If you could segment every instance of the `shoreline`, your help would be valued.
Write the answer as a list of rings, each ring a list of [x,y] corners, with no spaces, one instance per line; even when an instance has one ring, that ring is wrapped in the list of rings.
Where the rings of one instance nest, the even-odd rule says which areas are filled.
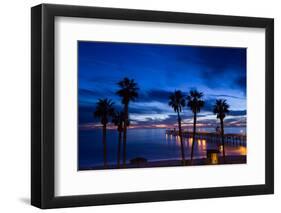
[[[164,167],[168,167],[183,166],[181,160],[163,160],[159,161],[149,161],[145,163],[141,163],[137,164],[127,163],[125,168],[120,165],[120,168],[117,168],[117,164],[109,164],[106,169],[102,166],[98,166],[79,168],[78,171],[97,170],[118,169],[122,169],[139,168],[147,168]],[[185,160],[186,165],[184,166],[197,166],[210,165],[214,166],[216,165],[237,164],[246,164],[247,162],[247,157],[248,156],[245,155],[241,156],[226,156],[225,161],[224,163],[223,157],[219,157],[218,161],[220,161],[216,164],[212,164],[209,162],[207,158],[196,159],[195,158],[191,164],[191,160]]]

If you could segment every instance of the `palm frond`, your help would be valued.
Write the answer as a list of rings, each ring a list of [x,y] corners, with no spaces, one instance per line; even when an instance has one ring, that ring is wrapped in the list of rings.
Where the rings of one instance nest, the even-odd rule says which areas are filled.
[[[187,106],[191,109],[193,113],[197,113],[200,112],[201,108],[203,107],[205,102],[202,99],[202,98],[204,94],[201,92],[196,91],[198,90],[191,90],[187,96]]]
[[[213,109],[213,113],[217,115],[217,118],[224,119],[227,113],[229,113],[229,110],[230,106],[226,101],[225,99],[217,99]]]
[[[93,116],[97,118],[100,118],[101,123],[103,124],[107,124],[108,122],[108,118],[113,116],[115,111],[113,105],[115,104],[110,99],[104,98],[106,99],[99,99],[97,103],[96,102],[96,107],[94,113],[93,111]]]
[[[183,94],[180,90],[177,90],[169,96],[169,103],[167,104],[173,108],[175,112],[181,112],[183,107],[185,107],[186,104],[184,95]]]
[[[129,102],[130,101],[135,101],[138,96],[138,91],[139,89],[137,83],[133,80],[135,79],[130,79],[126,77],[121,81],[116,84],[121,88],[115,93],[122,98],[122,103],[125,104]]]

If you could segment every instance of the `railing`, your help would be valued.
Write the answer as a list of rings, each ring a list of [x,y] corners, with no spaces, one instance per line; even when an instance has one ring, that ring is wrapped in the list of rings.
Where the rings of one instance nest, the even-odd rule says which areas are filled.
[[[225,143],[230,144],[244,146],[246,146],[246,135],[238,134],[224,134],[224,139]],[[221,141],[221,137],[220,133],[212,132],[214,133],[204,132],[197,132],[195,136],[195,139],[204,139],[212,143],[216,143]],[[179,131],[177,130],[166,130],[166,134],[169,135],[177,136],[179,135]],[[187,138],[192,138],[193,136],[193,132],[183,131],[182,133],[182,137]]]

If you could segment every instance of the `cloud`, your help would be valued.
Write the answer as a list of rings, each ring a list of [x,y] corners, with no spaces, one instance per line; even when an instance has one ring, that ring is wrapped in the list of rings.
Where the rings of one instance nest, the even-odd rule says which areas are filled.
[[[239,76],[238,76],[235,78],[233,83],[236,88],[240,89],[243,93],[245,96],[246,94],[246,80],[247,82],[246,76],[246,72],[244,76],[243,74]]]
[[[224,122],[225,126],[241,126],[246,127],[247,122],[247,118],[244,116],[239,116],[235,117],[226,117],[225,121]]]
[[[153,114],[151,113],[157,114],[161,114],[167,111],[160,108],[155,106],[156,107],[131,107],[129,108],[130,112],[130,113],[137,114]]]
[[[247,114],[247,111],[245,110],[231,110],[228,114],[228,115],[235,116],[242,116]]]
[[[167,104],[169,100],[169,97],[172,92],[172,91],[163,90],[157,89],[149,89],[151,90],[142,91],[140,92],[139,97],[137,101],[140,102],[147,102],[156,101],[160,102],[165,103]]]
[[[239,102],[243,101],[244,102],[246,100],[236,96],[218,95],[216,99],[215,96],[211,95],[211,97],[204,100],[205,102],[204,106],[201,111],[204,112],[208,112],[213,113],[214,106],[216,102],[216,100],[222,98],[222,99],[226,99],[230,106],[228,115],[234,116],[238,116],[245,115],[247,114],[247,110],[245,109],[240,110],[232,109],[233,108],[232,104],[236,103],[237,101]],[[241,101],[238,100],[242,99],[241,100]]]
[[[213,112],[213,109],[216,102],[216,98],[208,98],[204,100],[204,106],[202,110],[203,111]]]
[[[177,117],[173,110],[168,105],[170,93],[177,89],[181,89],[186,94],[190,88],[200,88],[205,94],[205,104],[198,116],[199,122],[217,122],[212,112],[215,101],[218,98],[226,99],[230,105],[230,111],[229,116],[238,118],[246,115],[246,49],[242,48],[205,47],[195,46],[171,45],[160,45],[138,44],[103,42],[79,42],[79,65],[78,69],[79,81],[79,122],[93,122],[92,110],[94,111],[95,104],[99,98],[108,98],[115,102],[115,107],[118,111],[123,109],[120,99],[115,93],[118,88],[117,82],[126,76],[135,79],[139,87],[139,97],[136,101],[129,104],[130,117],[138,122],[159,123],[167,122],[167,124],[173,124],[177,122]],[[182,118],[188,122],[192,121],[192,113],[186,106],[182,114]]]
[[[83,102],[94,103],[98,101],[96,100],[103,98],[107,98],[111,99],[114,98],[115,94],[115,92],[110,89],[101,89],[97,87],[98,88],[93,88],[89,89],[79,88],[78,92],[79,98],[79,104],[81,100],[81,102]]]
[[[208,94],[209,97],[223,98],[227,99],[225,98],[241,99],[245,99],[245,97],[236,96],[232,95],[222,94]]]
[[[95,90],[81,89],[79,89],[79,95],[84,96],[93,97],[95,98],[103,95],[103,93],[99,91]]]
[[[79,106],[78,115],[79,124],[87,123],[92,122],[99,122],[98,119],[97,119],[93,117],[94,107],[86,106]]]

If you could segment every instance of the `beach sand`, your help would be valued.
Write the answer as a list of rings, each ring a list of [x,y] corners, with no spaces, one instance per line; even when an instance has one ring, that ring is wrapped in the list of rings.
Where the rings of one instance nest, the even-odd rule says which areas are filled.
[[[214,165],[235,164],[243,164],[247,163],[246,156],[226,156],[224,161],[223,157],[219,157],[219,161],[218,164],[211,164],[208,160],[207,158],[198,159],[194,159],[192,164],[190,160],[186,160],[185,166],[191,166]],[[182,161],[180,160],[163,160],[159,161],[149,161],[145,163],[141,163],[137,164],[127,163],[126,165],[126,169],[129,168],[144,168],[163,167],[182,166]],[[94,170],[113,169],[124,169],[121,164],[121,168],[117,168],[117,164],[111,165],[113,164],[109,164],[106,169],[102,166],[97,166],[85,168],[79,168],[79,171],[88,170]]]

